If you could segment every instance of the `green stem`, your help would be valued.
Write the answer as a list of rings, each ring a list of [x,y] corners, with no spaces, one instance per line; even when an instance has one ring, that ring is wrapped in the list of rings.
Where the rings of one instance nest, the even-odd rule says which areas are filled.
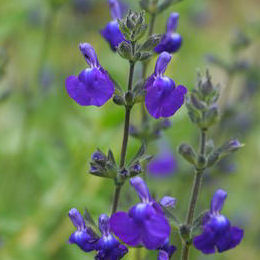
[[[125,162],[127,149],[129,134],[130,119],[131,107],[127,106],[124,108],[126,109],[125,116],[124,131],[122,145],[121,149],[120,168],[123,169],[125,165]],[[112,214],[116,212],[117,210],[120,194],[121,188],[123,184],[124,183],[118,182],[120,183],[116,183],[115,188],[114,197],[113,199]],[[135,63],[131,62],[130,63],[129,79],[128,84],[128,91],[131,91],[132,89],[133,78],[134,72]]]
[[[185,224],[189,231],[189,236],[187,237],[190,237],[190,229],[193,223],[194,215],[198,198],[200,192],[202,179],[204,169],[196,169],[191,195],[190,202],[188,207],[188,211]],[[205,156],[206,148],[207,137],[205,129],[201,129],[200,148],[200,156],[204,157]],[[189,258],[189,254],[190,246],[191,244],[189,240],[185,240],[184,243],[182,253],[182,260],[188,260]]]

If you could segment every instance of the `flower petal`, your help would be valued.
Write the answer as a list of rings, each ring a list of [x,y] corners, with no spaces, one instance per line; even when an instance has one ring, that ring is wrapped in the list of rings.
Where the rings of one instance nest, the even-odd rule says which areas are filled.
[[[84,219],[80,213],[76,208],[72,208],[69,212],[69,216],[71,220],[75,227],[79,230],[83,230],[85,227],[85,223]]]
[[[150,218],[145,221],[144,225],[145,225],[143,230],[142,231],[142,240],[144,245],[147,249],[154,250],[164,245],[166,239],[169,237],[170,233],[170,229],[171,229],[168,221],[163,215],[159,214],[153,214]]]
[[[113,83],[110,79],[105,71],[97,68],[92,68],[94,69],[86,69],[82,71],[79,75],[79,80],[84,84],[85,90],[89,97],[90,97],[89,104],[89,105],[100,106],[104,105],[112,96],[114,92],[114,87]]]
[[[157,260],[169,260],[169,258],[168,253],[163,250],[160,250],[158,254],[158,256]]]
[[[185,99],[185,94],[187,93],[187,89],[183,86],[180,85],[172,91],[169,95],[169,96],[164,98],[164,103],[161,109],[161,116],[164,117],[169,117],[176,113],[184,103]]]
[[[179,15],[178,13],[171,13],[167,22],[167,33],[171,33],[175,31],[176,31],[178,25]]]
[[[167,52],[162,52],[159,56],[156,63],[155,70],[155,75],[163,75],[166,70],[168,65],[171,60],[172,56]]]
[[[90,103],[91,98],[90,98],[89,94],[86,90],[83,83],[80,82],[76,76],[69,76],[66,80],[66,82],[65,83],[67,92],[72,99],[76,101],[79,105],[84,106],[88,106]]]
[[[227,196],[227,192],[221,189],[218,189],[215,193],[211,201],[211,213],[214,214],[219,214],[221,211],[223,207],[224,203],[225,200]]]
[[[120,19],[122,18],[121,9],[119,4],[117,0],[109,0],[108,3],[109,3],[109,7],[112,19],[115,20]]]
[[[116,236],[125,243],[131,246],[136,246],[140,244],[140,230],[139,226],[135,224],[132,218],[130,218],[128,214],[124,212],[118,212],[114,214],[113,214],[110,219],[110,225],[111,229]]]
[[[205,254],[211,254],[215,253],[215,236],[214,232],[206,231],[201,234],[201,235],[194,237],[193,242],[195,248],[201,251]]]
[[[89,43],[81,43],[79,46],[79,48],[82,54],[85,58],[90,67],[98,67],[99,65],[99,64],[95,50]]]
[[[141,177],[138,176],[130,179],[130,183],[137,193],[139,197],[142,202],[149,202],[151,199],[148,187],[147,186],[147,185]]]
[[[217,242],[217,247],[219,252],[222,252],[233,248],[237,246],[241,241],[243,237],[243,230],[237,227],[231,227],[228,233],[227,231]]]
[[[125,38],[121,31],[120,31],[118,22],[115,20],[113,21],[109,22],[104,29],[100,32],[101,34],[104,38],[110,45],[111,49],[114,51],[116,51],[116,49],[121,42],[125,40]]]

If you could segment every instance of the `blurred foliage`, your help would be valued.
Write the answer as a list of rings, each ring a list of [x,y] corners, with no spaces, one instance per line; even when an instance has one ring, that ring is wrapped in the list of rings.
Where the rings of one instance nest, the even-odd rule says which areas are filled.
[[[119,83],[125,86],[128,67],[127,62],[111,52],[107,43],[101,38],[99,31],[110,18],[106,0],[0,0],[0,170],[0,260],[93,259],[93,255],[83,253],[75,246],[69,246],[66,241],[74,228],[66,215],[71,207],[76,207],[82,211],[87,207],[96,218],[100,213],[109,213],[113,188],[113,183],[87,174],[90,155],[98,147],[105,151],[111,148],[119,159],[122,130],[123,109],[116,107],[111,101],[102,108],[79,107],[65,94],[64,81],[69,74],[77,73],[86,65],[77,48],[79,42],[89,41],[95,47],[101,63]],[[195,81],[197,67],[204,69],[207,65],[204,56],[209,53],[228,59],[232,57],[230,47],[233,30],[238,28],[246,33],[251,40],[250,46],[238,54],[250,64],[250,69],[243,73],[238,73],[232,80],[231,105],[219,127],[213,133],[221,142],[230,137],[238,137],[246,145],[241,151],[208,174],[205,179],[203,192],[200,197],[199,208],[204,209],[209,206],[209,198],[218,187],[228,190],[229,198],[223,212],[245,229],[245,237],[240,247],[221,255],[203,256],[194,250],[192,259],[247,259],[254,260],[259,259],[260,224],[258,218],[260,211],[260,188],[259,165],[260,148],[259,41],[259,2],[255,0],[219,0],[185,0],[160,15],[156,23],[156,32],[160,33],[164,31],[164,26],[170,11],[180,12],[180,23],[179,30],[185,42],[167,71],[177,82],[191,88]],[[169,180],[149,180],[149,184],[159,197],[164,194],[172,195],[178,199],[177,208],[178,213],[182,218],[186,210],[192,178],[190,166],[177,156],[179,171]],[[184,140],[197,144],[198,136],[197,130],[189,121],[186,110],[182,109],[172,120],[173,125],[163,137],[171,146],[173,150]],[[210,65],[213,80],[224,86],[228,79],[224,70]],[[139,146],[139,142],[131,137],[128,156],[133,155]],[[123,187],[126,195],[122,199],[122,208],[127,208],[126,202],[129,196],[135,198],[130,192],[128,184]],[[127,1],[132,8],[138,8],[138,1]],[[180,240],[174,232],[173,239],[180,249]],[[156,153],[157,142],[150,147],[150,153]],[[137,107],[134,112],[136,121],[141,120]],[[128,259],[133,259],[133,253],[131,249]]]

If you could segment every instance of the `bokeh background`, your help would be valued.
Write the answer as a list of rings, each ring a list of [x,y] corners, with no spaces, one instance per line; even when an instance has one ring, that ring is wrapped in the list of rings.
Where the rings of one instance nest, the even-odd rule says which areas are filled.
[[[82,211],[87,207],[95,219],[101,213],[110,213],[113,185],[112,181],[101,179],[88,174],[90,154],[98,147],[106,151],[111,147],[118,160],[122,135],[123,109],[114,105],[111,101],[101,108],[81,107],[72,101],[65,92],[64,81],[67,76],[78,72],[86,66],[78,48],[79,42],[87,41],[95,47],[101,64],[125,87],[128,73],[128,63],[112,52],[98,32],[110,20],[109,11],[105,0],[0,0],[0,7],[0,260],[57,260],[64,259],[68,260],[93,259],[93,255],[84,253],[76,247],[67,244],[68,237],[74,229],[67,215],[70,208],[75,207]],[[192,259],[215,259],[258,260],[260,252],[260,226],[259,222],[260,208],[260,178],[259,174],[260,138],[259,39],[260,29],[258,0],[184,0],[158,16],[155,32],[164,33],[165,23],[170,12],[175,11],[180,12],[180,21],[178,29],[184,40],[182,47],[167,70],[167,74],[190,89],[194,86],[197,68],[210,68],[214,81],[224,87],[229,80],[230,93],[226,114],[219,127],[212,130],[211,134],[219,145],[229,137],[236,137],[246,144],[243,149],[214,168],[205,178],[198,209],[208,208],[211,196],[216,189],[220,187],[227,190],[229,195],[223,212],[235,223],[245,229],[245,236],[241,245],[235,249],[220,255],[204,256],[197,252],[193,252]],[[198,130],[190,123],[185,107],[172,118],[172,128],[163,133],[161,142],[154,142],[149,149],[149,153],[156,153],[161,143],[167,143],[175,155],[179,167],[170,178],[164,179],[149,179],[149,187],[160,196],[164,194],[172,195],[178,199],[176,213],[182,218],[186,211],[192,180],[192,169],[176,153],[177,147],[182,141],[191,142],[195,147],[198,143]],[[209,54],[219,57],[227,63],[239,61],[240,70],[231,74],[209,62]],[[238,51],[231,48],[241,35],[247,36],[250,42]],[[140,145],[139,141],[130,138],[128,158],[134,154]],[[125,1],[132,9],[138,9],[138,0]],[[139,105],[134,111],[135,123],[139,122]],[[180,249],[180,240],[174,232],[173,241]],[[122,196],[121,209],[127,209],[124,196]],[[132,249],[127,259],[134,259],[134,253]],[[124,188],[125,193],[129,194],[129,187],[127,183]],[[146,259],[156,259],[156,255],[149,255]],[[140,66],[136,72],[136,78],[140,73]],[[153,64],[150,64],[149,71],[153,70]],[[173,259],[178,259],[178,252]]]

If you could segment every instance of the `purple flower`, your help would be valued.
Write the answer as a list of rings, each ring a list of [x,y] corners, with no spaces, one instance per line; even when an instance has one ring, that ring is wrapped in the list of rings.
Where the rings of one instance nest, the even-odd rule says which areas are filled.
[[[132,207],[128,212],[118,212],[112,215],[110,221],[111,229],[114,233],[121,240],[127,244],[131,246],[135,246],[142,245],[148,249],[153,250],[157,249],[163,246],[165,242],[169,237],[170,233],[170,226],[159,204],[154,201],[151,197],[147,186],[145,182],[139,177],[135,177],[130,180],[131,185],[134,187],[140,198],[141,202]]]
[[[183,104],[185,99],[185,94],[187,93],[187,89],[181,85],[175,87],[175,84],[173,80],[163,75],[171,59],[171,54],[164,52],[160,54],[157,60],[154,73],[148,78],[145,84],[146,91],[145,102],[146,107],[148,111],[153,117],[157,119],[161,117],[169,117],[173,115]]]
[[[122,258],[128,251],[127,247],[119,243],[119,242],[110,232],[109,221],[109,217],[104,214],[100,215],[99,220],[99,228],[101,233],[101,237],[98,237],[90,228],[86,226],[85,222],[82,216],[77,209],[74,208],[69,211],[69,216],[74,225],[78,229],[69,237],[69,243],[73,244],[77,244],[83,251],[88,252],[95,250],[97,251],[96,260],[118,260]]]
[[[103,69],[99,63],[94,49],[91,45],[87,43],[79,44],[79,47],[82,53],[90,67],[80,72],[79,76],[70,76],[67,78],[65,83],[67,91],[70,97],[76,101],[79,105],[84,106],[91,106],[89,105],[97,106],[101,106],[105,104],[112,96],[114,92],[114,84],[110,79],[108,73]]]
[[[97,260],[117,260],[122,258],[128,251],[127,247],[119,243],[119,241],[110,233],[109,218],[107,215],[103,214],[99,216],[99,228],[102,234],[102,236],[97,243],[96,249],[98,252],[95,258]]]
[[[166,240],[163,246],[159,248],[158,259],[159,260],[166,260],[170,259],[172,255],[173,255],[177,248],[175,246],[170,244],[169,239],[166,239]]]
[[[166,177],[170,175],[176,171],[177,167],[177,162],[172,152],[168,149],[164,149],[150,161],[147,166],[147,173],[155,177]]]
[[[212,199],[211,203],[211,207],[210,211],[206,215],[203,220],[203,231],[201,235],[195,237],[193,241],[194,245],[197,249],[201,251],[205,254],[212,254],[216,252],[216,251],[221,252],[231,249],[237,246],[241,241],[243,237],[243,230],[237,227],[231,225],[230,221],[226,217],[220,213],[224,204],[227,194],[224,190],[219,189],[215,193]]]
[[[74,233],[72,233],[69,239],[69,243],[72,244],[77,244],[83,251],[88,252],[89,252],[96,249],[96,243],[98,239],[97,237],[92,230],[86,227],[85,222],[82,216],[77,209],[74,208],[69,211],[69,216],[72,222],[77,229]]]
[[[182,42],[182,38],[180,34],[176,33],[177,25],[178,27],[179,14],[177,13],[171,13],[167,23],[166,32],[163,36],[160,42],[154,49],[155,52],[157,53],[161,53],[165,51],[171,53],[177,52],[181,46]]]
[[[122,11],[119,2],[116,0],[108,0],[111,16],[113,20],[109,22],[103,30],[101,30],[101,34],[109,43],[113,51],[116,51],[116,49],[121,42],[125,40],[125,38],[119,28],[119,24],[117,20],[122,18]]]

